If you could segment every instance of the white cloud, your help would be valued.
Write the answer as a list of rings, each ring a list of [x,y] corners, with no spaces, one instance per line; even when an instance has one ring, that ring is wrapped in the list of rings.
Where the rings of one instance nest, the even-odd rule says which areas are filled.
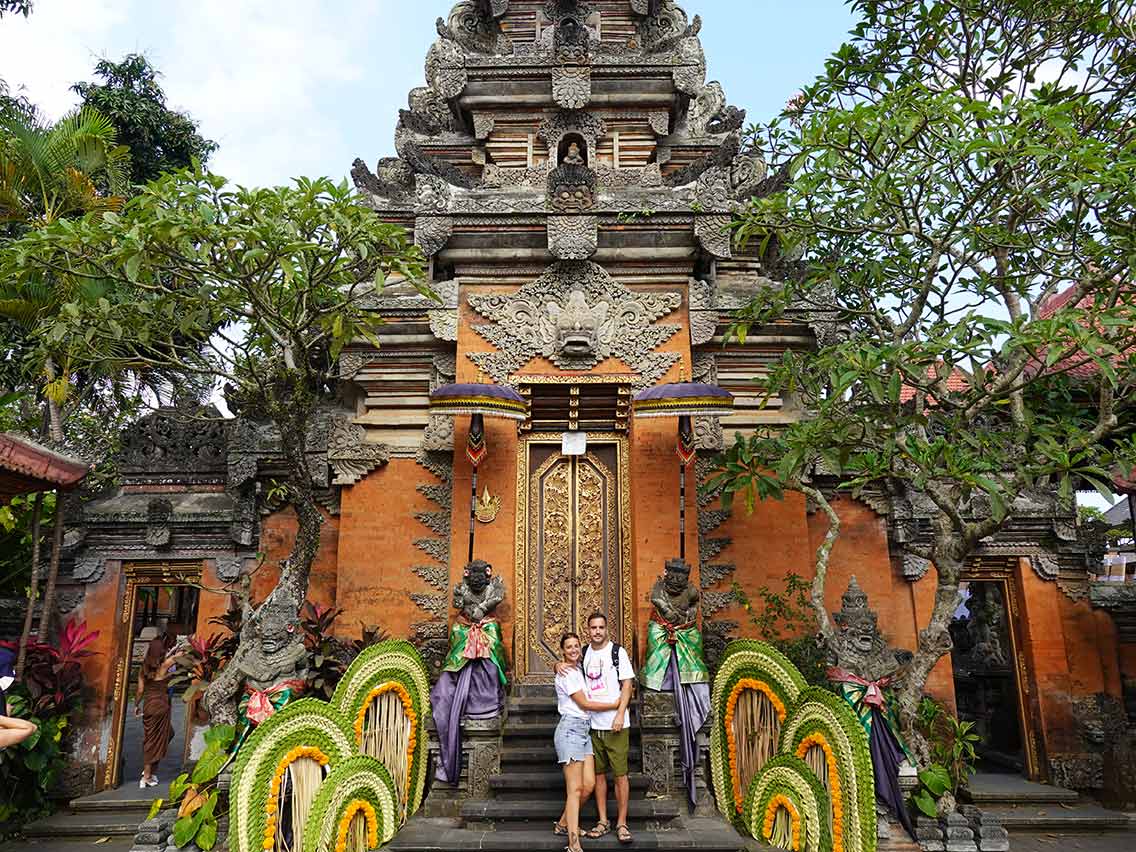
[[[83,0],[83,2],[38,2],[29,18],[6,16],[0,23],[0,74],[14,91],[21,89],[50,118],[58,118],[75,105],[78,99],[68,88],[74,83],[89,78],[92,65],[104,49],[109,35],[128,18],[126,4],[112,0]]]

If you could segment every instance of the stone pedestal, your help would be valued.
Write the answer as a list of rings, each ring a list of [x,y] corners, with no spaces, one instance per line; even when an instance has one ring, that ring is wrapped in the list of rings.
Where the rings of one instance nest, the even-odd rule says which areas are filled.
[[[686,798],[681,759],[681,734],[675,710],[673,693],[643,690],[639,703],[639,724],[641,740],[642,768],[648,780],[648,797]],[[698,758],[696,768],[696,800],[695,813],[701,815],[712,815],[717,812],[710,795],[707,780],[708,752],[708,724],[698,735]]]
[[[461,746],[462,751],[460,776],[456,784],[435,781],[433,773],[439,759],[440,747],[432,718],[428,727],[430,760],[428,782],[431,786],[423,808],[424,815],[432,817],[453,817],[459,814],[462,803],[467,800],[490,798],[490,776],[500,772],[502,735],[504,716],[500,715],[489,719],[479,720],[463,719],[461,726],[462,733]]]

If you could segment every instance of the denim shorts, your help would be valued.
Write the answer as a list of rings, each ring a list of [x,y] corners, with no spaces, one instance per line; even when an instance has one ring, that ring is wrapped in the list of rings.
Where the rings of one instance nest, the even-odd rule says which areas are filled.
[[[561,717],[554,734],[554,741],[559,764],[565,764],[577,761],[582,761],[593,753],[589,719],[565,715]]]

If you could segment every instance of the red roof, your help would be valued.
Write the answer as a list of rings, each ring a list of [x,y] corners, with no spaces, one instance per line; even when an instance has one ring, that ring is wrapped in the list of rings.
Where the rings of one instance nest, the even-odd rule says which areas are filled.
[[[1062,372],[1074,378],[1088,379],[1096,375],[1099,370],[1096,362],[1085,356],[1073,354],[1047,368],[1043,368],[1043,361],[1034,360],[1031,371],[1035,374],[1043,370],[1054,372]],[[1076,285],[1072,285],[1065,290],[1050,297],[1039,307],[1039,318],[1050,318],[1058,311],[1064,308],[1069,308],[1076,290]],[[1093,304],[1093,294],[1083,296],[1073,307],[1089,310]],[[1120,355],[1112,357],[1115,364],[1136,352],[1136,347],[1131,347]],[[1041,359],[1046,355],[1042,351]]]
[[[91,468],[87,463],[50,450],[27,439],[8,433],[0,433],[0,503],[6,503],[15,495],[59,489],[65,490],[75,487]]]
[[[970,388],[970,381],[960,368],[954,367],[946,380],[947,390],[962,392]],[[905,384],[900,390],[900,402],[904,403],[914,399],[916,388]],[[928,368],[928,380],[938,379],[938,372],[943,366],[942,361]]]

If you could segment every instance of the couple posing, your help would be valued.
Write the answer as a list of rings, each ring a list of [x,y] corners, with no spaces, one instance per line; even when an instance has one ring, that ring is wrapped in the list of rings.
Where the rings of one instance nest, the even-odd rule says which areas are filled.
[[[634,677],[632,665],[626,650],[608,640],[606,617],[597,611],[587,620],[588,646],[585,652],[576,633],[566,633],[560,643],[563,660],[557,664],[555,682],[560,720],[555,732],[555,744],[558,761],[562,765],[566,784],[566,805],[560,820],[553,826],[556,834],[568,837],[567,852],[580,852],[579,809],[594,790],[599,822],[583,836],[595,839],[607,834],[613,829],[607,815],[607,772],[613,774],[618,814],[615,830],[620,843],[629,844],[633,839],[627,825],[629,793],[628,764],[629,740],[629,705]]]

